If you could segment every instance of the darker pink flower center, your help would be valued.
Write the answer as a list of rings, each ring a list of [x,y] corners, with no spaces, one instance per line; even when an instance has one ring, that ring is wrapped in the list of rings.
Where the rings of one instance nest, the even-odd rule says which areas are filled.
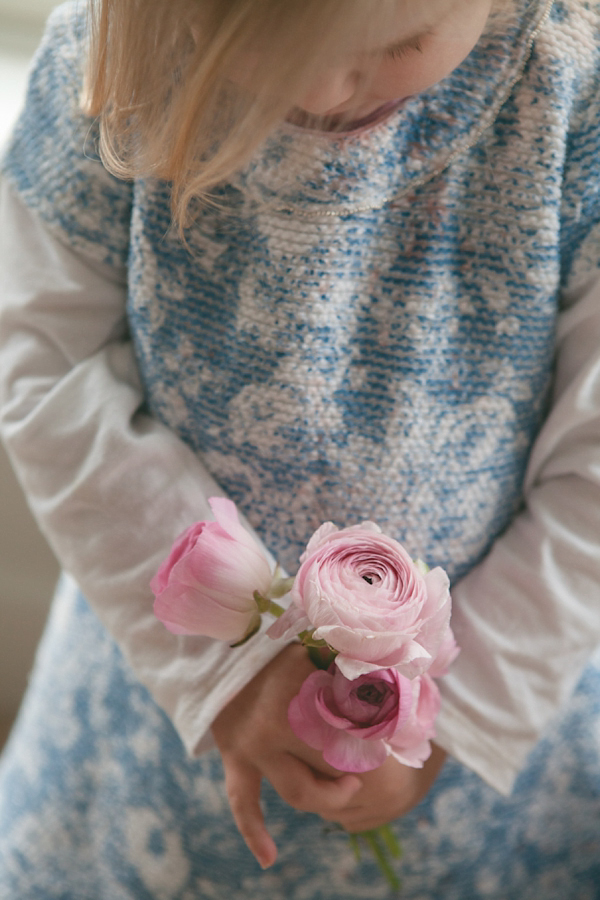
[[[384,701],[389,693],[389,688],[381,682],[379,684],[371,683],[362,684],[358,688],[356,692],[358,699],[371,705],[380,706]]]

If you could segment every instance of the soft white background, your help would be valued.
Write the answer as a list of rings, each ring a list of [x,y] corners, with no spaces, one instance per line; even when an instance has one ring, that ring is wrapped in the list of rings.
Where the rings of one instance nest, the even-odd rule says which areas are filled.
[[[19,704],[31,666],[36,645],[43,626],[57,573],[56,563],[32,520],[3,450],[0,447],[0,743]],[[0,0],[0,148],[4,143],[23,102],[30,58],[39,40],[47,14],[56,4],[55,0]],[[2,286],[0,282],[0,304],[2,300]]]

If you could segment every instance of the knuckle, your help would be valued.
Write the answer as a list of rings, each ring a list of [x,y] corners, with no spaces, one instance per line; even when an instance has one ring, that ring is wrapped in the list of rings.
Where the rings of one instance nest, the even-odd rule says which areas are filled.
[[[227,794],[231,810],[234,815],[239,815],[243,813],[246,807],[246,804],[243,792],[236,787],[232,787],[227,790]]]
[[[286,795],[283,799],[291,806],[300,811],[311,811],[311,806],[308,793],[303,785],[291,784],[287,786],[285,791]]]

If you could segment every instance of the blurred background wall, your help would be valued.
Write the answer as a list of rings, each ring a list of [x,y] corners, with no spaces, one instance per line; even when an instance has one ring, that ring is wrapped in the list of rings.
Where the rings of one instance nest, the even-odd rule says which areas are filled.
[[[14,477],[4,451],[0,447],[0,744],[18,708],[46,616],[58,570],[54,559],[37,529]],[[23,102],[30,59],[39,41],[47,15],[56,4],[55,0],[0,0],[0,149],[5,142]],[[0,304],[2,300],[2,285],[0,281]]]

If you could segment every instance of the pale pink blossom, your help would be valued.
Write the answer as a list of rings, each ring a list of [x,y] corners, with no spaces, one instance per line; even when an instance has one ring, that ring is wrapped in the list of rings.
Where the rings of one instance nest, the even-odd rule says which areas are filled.
[[[410,716],[396,732],[386,745],[387,751],[400,762],[409,766],[419,768],[423,766],[424,761],[428,759],[431,753],[431,747],[430,740],[435,737],[435,721],[440,710],[441,700],[437,685],[429,674],[425,674],[410,681],[413,688],[413,702]]]
[[[255,590],[264,595],[270,588],[272,577],[268,561],[259,545],[240,523],[235,505],[232,501],[224,498],[210,498],[209,503],[217,521],[202,521],[191,526],[179,537],[151,583],[155,596],[154,613],[172,633],[201,635],[230,642],[238,641],[254,630],[261,621],[254,595]]]
[[[315,532],[301,558],[301,564],[292,589],[290,609],[268,630],[271,637],[291,637],[301,631],[314,629],[314,638],[323,640],[338,653],[336,663],[345,676],[351,679],[376,669],[395,667],[403,674],[411,678],[426,672],[443,648],[446,662],[451,656],[450,647],[455,646],[449,625],[451,606],[448,578],[444,570],[438,567],[428,571],[422,563],[414,562],[401,544],[384,534],[374,522],[365,523],[340,530],[331,523],[326,523]]]
[[[451,664],[460,653],[460,649],[457,644],[450,627],[446,636],[442,642],[434,659],[431,665],[427,670],[427,674],[434,678],[440,677],[446,674]]]

